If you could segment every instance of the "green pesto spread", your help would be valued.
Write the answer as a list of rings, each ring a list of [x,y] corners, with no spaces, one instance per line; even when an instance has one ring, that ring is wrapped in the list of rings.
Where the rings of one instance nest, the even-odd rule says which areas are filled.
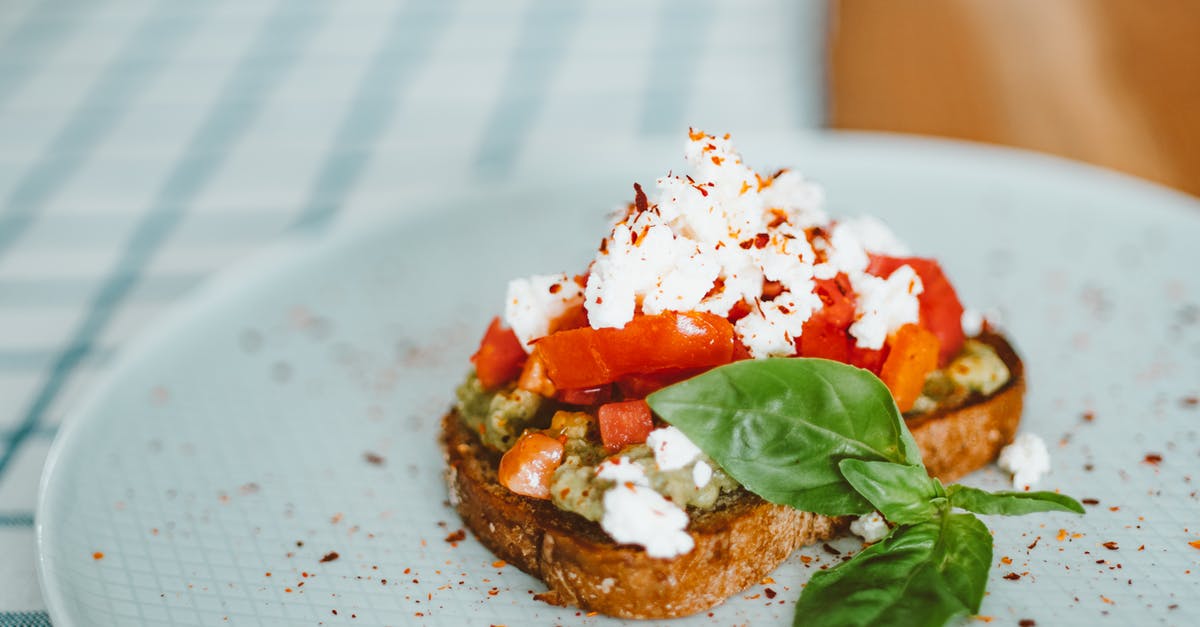
[[[542,411],[545,399],[536,393],[518,389],[512,384],[499,390],[491,391],[485,389],[472,371],[456,391],[458,414],[467,425],[478,434],[486,445],[501,451],[509,450],[526,428],[545,427],[548,412]]]
[[[931,373],[926,379],[922,394],[914,404],[910,414],[924,413],[942,407],[957,407],[974,393],[986,396],[996,392],[1010,380],[1011,374],[1004,362],[992,347],[980,341],[968,339],[957,357],[946,367]]]
[[[650,487],[679,507],[705,510],[713,508],[722,493],[737,490],[739,485],[706,456],[701,454],[692,462],[680,468],[667,471],[659,469],[652,450],[643,443],[624,448],[616,457],[622,457],[639,466],[647,477]],[[604,515],[603,494],[616,485],[613,481],[597,478],[598,464],[567,462],[556,470],[550,488],[552,502],[561,509],[577,513],[590,520],[599,521]],[[693,473],[694,465],[704,462],[713,470],[711,478],[704,487],[696,487]],[[604,454],[603,448],[597,447],[600,457]]]

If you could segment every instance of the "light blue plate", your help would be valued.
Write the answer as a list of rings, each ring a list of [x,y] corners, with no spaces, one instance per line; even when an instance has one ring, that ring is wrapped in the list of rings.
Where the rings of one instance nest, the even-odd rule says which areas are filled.
[[[532,598],[543,586],[510,566],[502,566],[472,538],[452,544],[444,539],[462,526],[446,500],[435,430],[487,320],[501,310],[505,280],[528,273],[581,269],[602,232],[605,210],[627,198],[633,172],[645,183],[672,164],[643,157],[620,166],[602,167],[588,185],[551,184],[484,198],[450,200],[412,221],[347,228],[317,241],[301,240],[276,248],[252,266],[213,282],[129,351],[63,428],[47,463],[37,518],[43,591],[57,625],[376,624],[609,624],[615,621],[546,605]],[[1105,172],[1022,153],[874,136],[751,138],[741,143],[752,164],[794,164],[826,185],[832,214],[881,214],[919,252],[941,258],[967,304],[997,313],[1026,356],[1030,384],[1024,428],[1047,438],[1055,469],[1041,486],[1098,501],[1085,517],[1051,515],[985,520],[995,532],[996,559],[982,613],[1005,625],[1030,617],[1040,624],[1195,624],[1200,616],[1200,551],[1187,543],[1200,539],[1200,258],[1200,205],[1183,196]],[[838,559],[818,548],[793,556],[772,577],[712,611],[674,624],[790,624],[793,603],[813,569]],[[1006,480],[993,468],[970,477],[973,484],[997,488]],[[834,543],[845,552],[859,546],[849,538]]]

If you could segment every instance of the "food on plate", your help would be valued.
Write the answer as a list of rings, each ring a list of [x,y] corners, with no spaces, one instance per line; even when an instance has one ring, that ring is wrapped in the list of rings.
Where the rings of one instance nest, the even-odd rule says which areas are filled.
[[[934,480],[951,481],[992,461],[1017,431],[1025,383],[1022,362],[1005,337],[964,307],[937,260],[915,256],[881,221],[867,217],[834,219],[825,214],[821,189],[790,169],[763,176],[745,165],[729,140],[692,130],[686,146],[687,173],[662,176],[650,196],[638,185],[582,273],[539,275],[510,281],[503,315],[489,324],[442,429],[451,498],[470,530],[499,557],[542,579],[550,589],[543,599],[622,617],[653,618],[683,616],[709,608],[761,579],[798,547],[832,537],[848,527],[882,547],[930,532],[933,518],[949,521],[950,496],[978,507],[993,495],[966,497]],[[903,468],[906,485],[922,485],[920,514],[894,514],[873,483],[891,469]],[[1011,514],[1071,507],[1041,493],[1004,497]]]

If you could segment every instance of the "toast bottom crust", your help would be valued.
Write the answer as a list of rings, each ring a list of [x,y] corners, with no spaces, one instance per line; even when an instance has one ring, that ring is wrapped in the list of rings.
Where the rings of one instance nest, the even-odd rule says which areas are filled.
[[[694,513],[688,529],[696,544],[690,553],[671,559],[651,558],[639,547],[614,543],[595,523],[555,507],[551,502],[519,496],[502,487],[495,478],[500,455],[483,445],[452,411],[443,418],[440,440],[445,454],[450,498],[468,528],[497,556],[545,582],[550,590],[539,598],[555,604],[570,605],[622,618],[674,618],[706,610],[758,582],[800,547],[830,538],[846,528],[849,518],[831,518],[773,504],[745,491],[724,498],[714,510]],[[1019,421],[1025,384],[1022,364],[1010,345],[998,334],[986,334],[982,339],[994,347],[1012,373],[1011,381],[994,394],[949,411],[937,412],[908,421],[931,475],[949,482],[989,463],[1014,436]]]

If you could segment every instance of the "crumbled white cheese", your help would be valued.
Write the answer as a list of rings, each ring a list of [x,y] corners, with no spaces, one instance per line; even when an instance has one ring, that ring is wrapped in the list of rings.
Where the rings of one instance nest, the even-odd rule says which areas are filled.
[[[847,330],[856,338],[858,347],[875,350],[882,348],[889,334],[905,324],[919,322],[919,302],[917,297],[923,290],[922,282],[910,265],[902,265],[885,279],[866,274],[851,276],[851,283],[858,295],[858,305],[859,317]]]
[[[677,427],[669,426],[651,431],[647,437],[646,443],[653,451],[657,465],[662,470],[667,471],[682,468],[701,454],[701,450],[681,431]]]
[[[1013,443],[1002,449],[997,462],[999,467],[1013,474],[1013,483],[1014,489],[1025,490],[1034,486],[1041,477],[1050,471],[1050,457],[1044,441],[1034,433],[1022,433],[1016,437]]]
[[[548,334],[550,323],[561,315],[571,307],[581,302],[583,290],[572,278],[564,274],[555,275],[537,275],[521,279],[514,279],[508,283],[505,319],[526,351],[530,350],[529,342]]]
[[[692,130],[685,151],[687,173],[659,178],[641,206],[627,207],[617,218],[592,262],[582,297],[592,328],[621,328],[639,312],[652,315],[668,311],[700,311],[727,317],[735,306],[749,305],[750,313],[738,321],[734,330],[753,357],[791,356],[806,321],[824,305],[814,293],[815,279],[830,279],[843,272],[857,295],[856,323],[850,330],[859,347],[877,349],[898,327],[918,319],[921,284],[910,267],[899,268],[890,278],[867,275],[870,253],[904,257],[909,251],[883,222],[867,216],[832,223],[823,210],[823,190],[797,173],[785,170],[765,178],[744,164],[728,136],[717,137]],[[566,286],[550,300],[536,277],[510,285],[508,321],[524,344],[546,332],[555,312],[561,313],[579,297],[579,290]],[[771,282],[771,294],[764,293],[764,282]]]
[[[839,226],[852,232],[865,250],[871,253],[896,257],[906,257],[912,254],[905,244],[901,242],[886,224],[874,216],[860,216],[838,222]]]
[[[969,338],[978,336],[982,332],[985,319],[982,313],[977,310],[968,308],[963,311],[961,318],[961,325],[965,336]]]
[[[610,480],[618,484],[631,483],[638,485],[649,486],[649,481],[642,467],[626,457],[622,456],[614,460],[606,460],[597,466],[596,475],[599,479]]]
[[[810,317],[811,313],[822,306],[820,298],[811,291],[800,297],[793,293],[783,293],[771,301],[762,301],[746,316],[735,323],[735,329],[754,358],[761,358],[776,356],[790,356],[796,353],[794,340],[801,335],[804,322]]]
[[[711,466],[703,461],[697,461],[693,467],[692,475],[694,484],[698,489],[703,488],[708,485],[712,478],[713,474],[713,470]]]
[[[864,542],[871,543],[878,542],[886,537],[889,532],[889,528],[885,520],[878,511],[862,516],[851,522],[850,527],[851,532],[862,538]]]
[[[649,487],[628,483],[617,485],[604,493],[604,514],[599,524],[616,542],[642,545],[649,556],[659,558],[670,558],[690,552],[694,546],[694,540],[685,530],[689,521],[686,512]]]

